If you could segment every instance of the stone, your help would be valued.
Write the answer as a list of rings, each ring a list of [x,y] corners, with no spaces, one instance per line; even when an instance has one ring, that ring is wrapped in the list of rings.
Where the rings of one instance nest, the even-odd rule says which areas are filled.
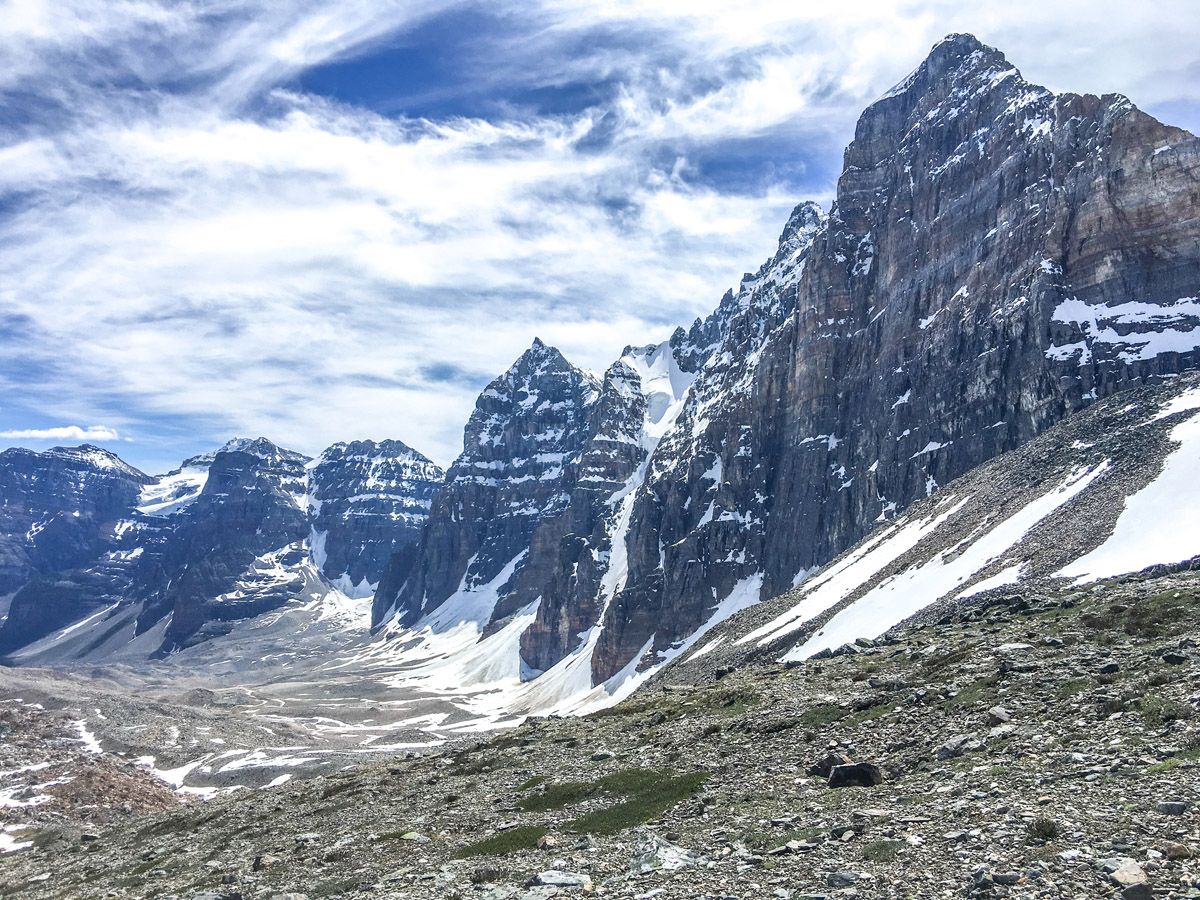
[[[861,875],[857,872],[846,870],[840,870],[827,875],[826,882],[827,886],[838,888],[849,887],[857,883],[861,879]]]
[[[694,866],[698,860],[688,851],[665,840],[652,832],[647,831],[639,834],[628,870],[630,875],[640,875],[656,871],[676,871]]]
[[[834,752],[830,752],[807,769],[807,775],[815,777],[828,778],[833,768],[837,766],[850,764],[852,761],[849,756],[842,753]]]
[[[1134,860],[1127,858],[1119,861],[1119,865],[1109,872],[1109,878],[1112,883],[1123,888],[1143,884],[1147,881],[1147,875],[1143,868]]]
[[[1010,721],[1011,715],[1008,710],[1001,706],[993,706],[987,712],[987,724],[991,726],[997,726],[1002,725]]]
[[[1167,859],[1172,860],[1181,860],[1190,859],[1194,856],[1191,848],[1185,844],[1174,842],[1168,842],[1163,845],[1163,852]]]
[[[558,870],[546,870],[535,875],[530,886],[542,886],[560,888],[582,888],[590,891],[592,883],[591,877],[583,873],[577,873]]]
[[[877,765],[867,762],[852,763],[836,765],[831,769],[827,783],[830,788],[860,787],[871,787],[881,784],[883,780],[882,772]]]
[[[983,748],[983,743],[972,735],[962,734],[952,738],[937,748],[936,755],[937,759],[944,761],[962,756],[966,753],[978,751]]]
[[[1184,815],[1190,807],[1190,802],[1181,800],[1167,800],[1156,803],[1156,811],[1164,815],[1177,816]]]

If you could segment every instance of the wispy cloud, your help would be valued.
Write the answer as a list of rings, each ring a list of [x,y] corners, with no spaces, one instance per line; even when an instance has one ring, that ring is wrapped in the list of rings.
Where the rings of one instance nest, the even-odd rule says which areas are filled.
[[[582,365],[601,370],[625,344],[657,340],[712,307],[724,288],[768,255],[788,209],[801,198],[827,201],[857,111],[905,74],[946,30],[972,30],[1006,50],[1027,75],[1061,89],[1128,90],[1138,102],[1190,109],[1200,91],[1189,67],[1200,45],[1188,2],[1167,2],[1146,13],[1113,2],[864,2],[828,11],[813,5],[554,1],[501,7],[465,2],[264,2],[237,4],[78,0],[52,6],[24,0],[0,6],[0,93],[13,121],[0,148],[0,347],[1,428],[31,421],[108,421],[133,440],[133,460],[152,467],[235,433],[264,434],[308,452],[353,437],[399,437],[446,463],[460,447],[461,429],[479,388],[539,334]],[[396,102],[370,109],[337,89],[305,90],[304,74],[336,62],[353,78],[355,59],[377,59],[368,77],[394,79]],[[418,90],[413,41],[470,32],[471,52],[455,56],[447,83]]]
[[[114,441],[119,439],[119,433],[115,430],[104,426],[94,425],[83,427],[72,425],[37,429],[20,429],[0,431],[0,438],[37,441]]]

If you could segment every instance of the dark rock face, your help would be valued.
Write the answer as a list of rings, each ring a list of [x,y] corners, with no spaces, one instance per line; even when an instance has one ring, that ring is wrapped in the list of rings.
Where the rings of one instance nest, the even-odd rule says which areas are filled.
[[[110,453],[88,444],[75,448],[56,447],[42,453],[16,448],[0,452],[0,595],[13,593],[34,575],[68,567],[94,556],[111,535],[106,533],[116,520],[127,514],[137,500],[141,487],[152,479],[129,466]]]
[[[157,479],[146,476],[97,448],[58,449],[42,454],[11,450],[0,456],[0,492],[6,517],[0,539],[15,595],[0,634],[0,651],[9,652],[113,605],[137,605],[136,621],[126,641],[160,626],[163,653],[230,630],[233,622],[280,607],[292,599],[324,590],[317,570],[334,586],[352,589],[379,581],[389,555],[414,543],[442,474],[436,465],[397,441],[336,444],[315,461],[261,439],[236,439],[217,451],[191,458],[178,469]],[[103,617],[96,624],[94,647],[114,645]]]
[[[463,452],[448,471],[445,483],[435,499],[419,545],[412,554],[400,554],[388,568],[376,594],[373,620],[379,624],[393,610],[399,622],[409,624],[462,589],[498,582],[495,587],[500,593],[522,566],[540,521],[561,513],[568,506],[563,491],[566,464],[577,455],[586,442],[589,414],[601,388],[593,377],[569,364],[558,351],[536,340],[511,368],[485,388],[465,429]],[[501,603],[496,612],[497,619],[516,610],[511,603]]]
[[[280,593],[239,590],[241,575],[254,567],[255,560],[291,544],[300,544],[308,535],[306,464],[308,457],[278,447],[262,438],[246,446],[218,452],[210,465],[206,483],[193,504],[183,514],[161,557],[144,566],[136,575],[148,610],[170,610],[172,618],[164,639],[164,650],[188,642],[208,622],[245,618],[283,604],[296,585],[291,579],[282,580]],[[144,621],[155,622],[160,616],[146,615]]]
[[[728,374],[711,373],[723,352],[709,356],[674,433],[658,446],[633,514],[627,586],[610,607],[593,665],[596,680],[607,678],[637,654],[652,635],[655,650],[666,652],[713,614],[714,600],[745,590],[762,597],[776,595],[908,504],[991,457],[1019,446],[1070,412],[1124,387],[1196,367],[1200,326],[1200,140],[1138,112],[1124,97],[1056,95],[1025,82],[1000,53],[960,34],[943,41],[909,79],[862,114],[833,207],[793,274],[759,273],[784,283],[765,327],[737,344]]]
[[[324,576],[351,597],[372,596],[392,555],[416,543],[433,499],[444,477],[444,472],[426,457],[397,440],[365,441],[336,444],[325,451],[309,471],[309,511],[312,527],[311,543],[314,560]]]
[[[56,447],[41,453],[16,448],[0,453],[0,595],[17,594],[30,583],[49,578],[53,573],[88,562],[116,548],[120,535],[119,522],[135,505],[143,486],[153,480],[106,451],[88,444],[75,448]],[[20,635],[41,636],[89,611],[91,604],[67,603],[14,603],[0,633],[0,652],[16,647]],[[43,590],[54,591],[54,582],[48,579]]]

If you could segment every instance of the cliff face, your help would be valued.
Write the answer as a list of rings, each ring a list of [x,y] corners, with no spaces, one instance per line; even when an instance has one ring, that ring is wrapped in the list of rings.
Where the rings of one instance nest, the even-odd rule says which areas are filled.
[[[1200,317],[1200,141],[1137,110],[1124,97],[1056,95],[1026,82],[999,52],[959,34],[939,44],[912,76],[862,114],[829,218],[815,233],[802,271],[780,291],[784,316],[732,352],[735,362],[714,403],[695,391],[674,435],[660,446],[634,510],[628,582],[610,609],[593,665],[596,679],[604,679],[640,652],[646,642],[665,653],[713,614],[715,602],[744,592],[758,598],[778,594],[905,506],[982,462],[1024,443],[1075,409],[1124,387],[1196,367]]]
[[[16,448],[0,453],[0,596],[15,594],[31,580],[89,562],[115,547],[120,538],[119,521],[136,502],[144,485],[153,480],[100,448],[84,445],[77,448],[56,447],[41,453]],[[17,635],[27,633],[40,634],[68,622],[91,607],[69,603],[57,609],[53,604],[17,603],[9,611],[8,626],[0,632],[0,651],[16,646]]]
[[[377,624],[393,613],[399,623],[410,623],[459,592],[494,583],[500,593],[521,567],[538,523],[561,512],[567,505],[563,490],[566,464],[579,453],[587,439],[588,416],[600,389],[594,378],[569,364],[558,351],[536,340],[512,367],[484,390],[466,427],[463,452],[453,464],[432,507],[419,544],[414,552],[396,555],[376,593],[374,615]],[[502,604],[496,615],[513,611],[510,604]]]
[[[343,442],[330,447],[311,465],[309,473],[309,508],[313,559],[325,577],[350,597],[372,597],[391,556],[415,544],[445,473],[428,458],[397,440]]]
[[[158,478],[146,476],[97,447],[58,448],[42,453],[14,449],[0,455],[0,590],[14,595],[0,630],[0,651],[11,652],[91,615],[94,640],[83,642],[84,652],[103,652],[141,636],[146,649],[164,652],[231,630],[233,622],[338,588],[353,596],[367,596],[393,554],[414,544],[443,473],[436,465],[398,441],[356,442],[332,446],[316,461],[262,439],[235,439],[217,451],[188,459],[178,469]]]
[[[861,115],[828,217],[810,203],[796,207],[773,257],[722,299],[713,315],[659,347],[628,351],[598,385],[559,391],[563,419],[524,419],[511,372],[483,394],[463,452],[426,528],[415,567],[395,562],[396,580],[376,597],[379,621],[394,607],[408,625],[454,594],[489,589],[477,617],[484,637],[518,609],[532,616],[519,641],[525,677],[557,667],[590,666],[590,685],[674,657],[713,624],[742,608],[785,591],[876,527],[957,475],[1023,444],[1077,409],[1123,388],[1173,376],[1200,363],[1200,142],[1186,132],[1160,124],[1118,96],[1057,95],[1025,81],[1002,55],[963,34],[939,43],[915,72]],[[533,454],[523,443],[541,428],[555,435],[553,472],[523,470]],[[646,384],[669,368],[672,388],[664,393]],[[482,419],[503,424],[478,447]],[[497,498],[529,511],[514,523]]]

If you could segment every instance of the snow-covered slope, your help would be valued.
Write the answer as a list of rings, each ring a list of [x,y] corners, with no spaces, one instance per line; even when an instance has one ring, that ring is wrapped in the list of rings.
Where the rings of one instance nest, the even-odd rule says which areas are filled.
[[[1159,387],[1126,391],[1073,416],[1024,447],[969,472],[878,530],[792,590],[725,624],[711,643],[682,661],[719,667],[766,654],[789,662],[840,648],[859,639],[874,639],[908,619],[941,615],[949,605],[975,603],[989,596],[1046,590],[1197,564],[1200,549],[1200,375],[1189,374]]]

